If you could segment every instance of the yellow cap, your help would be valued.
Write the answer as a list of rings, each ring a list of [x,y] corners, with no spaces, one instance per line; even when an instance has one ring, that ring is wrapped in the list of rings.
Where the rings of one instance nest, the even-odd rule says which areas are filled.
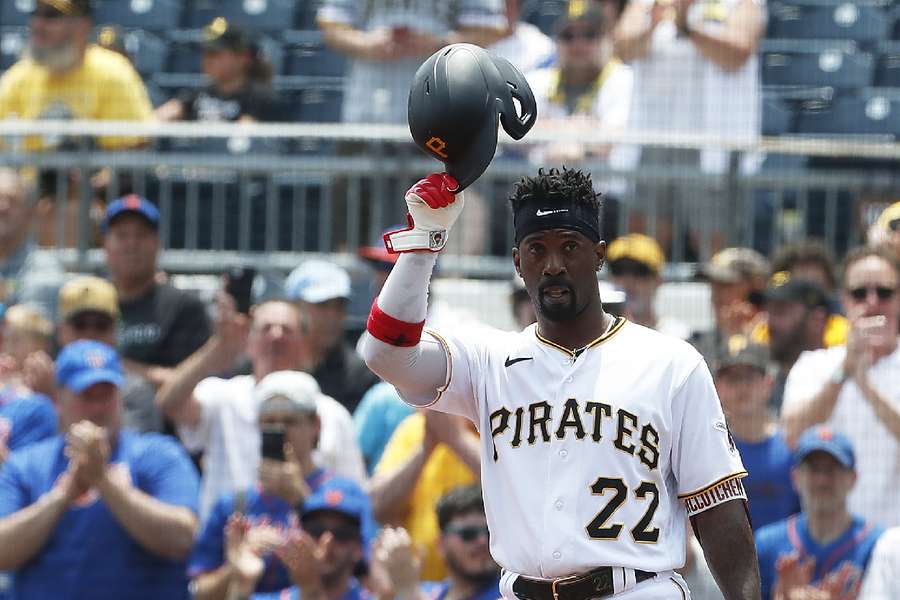
[[[630,259],[646,265],[656,274],[660,274],[665,264],[665,257],[661,247],[653,238],[637,233],[633,233],[615,239],[610,245],[607,251],[607,261],[611,263],[623,259]]]
[[[20,304],[9,307],[4,314],[4,321],[7,328],[27,333],[38,335],[45,337],[50,337],[53,332],[53,325],[51,321],[45,317],[41,311],[37,308],[26,304]]]
[[[118,298],[115,288],[110,282],[95,276],[82,276],[67,282],[59,291],[59,314],[61,320],[65,320],[78,313],[89,311],[98,312],[109,315],[116,320],[119,316]]]
[[[885,208],[876,221],[876,226],[886,231],[890,229],[890,223],[895,220],[900,218],[900,201],[898,201]]]

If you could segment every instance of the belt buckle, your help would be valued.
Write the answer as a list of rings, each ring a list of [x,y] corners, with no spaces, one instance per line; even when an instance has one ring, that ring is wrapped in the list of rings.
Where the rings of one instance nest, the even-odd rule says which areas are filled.
[[[558,584],[579,579],[581,575],[571,575],[566,577],[553,579],[551,582],[551,588],[553,600],[560,600],[558,594],[558,590],[557,588]]]

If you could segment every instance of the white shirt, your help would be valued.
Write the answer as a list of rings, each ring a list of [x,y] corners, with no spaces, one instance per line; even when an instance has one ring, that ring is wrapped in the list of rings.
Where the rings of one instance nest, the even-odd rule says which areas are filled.
[[[563,576],[602,566],[619,566],[659,572],[681,567],[685,558],[686,503],[694,503],[719,482],[733,482],[746,474],[727,429],[709,371],[701,356],[687,343],[621,319],[577,357],[538,336],[535,324],[518,333],[486,329],[465,332],[425,330],[446,348],[448,381],[431,407],[470,418],[481,432],[481,468],[486,514],[491,531],[491,552],[498,564],[510,572],[544,578]]]
[[[869,521],[888,527],[900,525],[900,510],[897,505],[900,494],[900,443],[877,417],[869,403],[852,380],[848,380],[841,389],[833,412],[827,422],[834,430],[847,434],[853,445],[856,458],[857,481],[848,498],[849,509]],[[801,355],[788,375],[784,392],[783,411],[807,401],[820,391],[830,375],[836,371],[846,355],[846,346],[840,346],[827,349],[806,352]],[[900,405],[900,347],[890,355],[878,361],[869,372],[870,384],[892,403]]]
[[[250,487],[256,481],[260,457],[260,436],[258,424],[258,406],[253,397],[255,380],[250,374],[227,379],[212,377],[200,381],[193,393],[202,409],[200,422],[196,428],[178,426],[178,433],[185,447],[191,452],[204,451],[204,471],[201,484],[200,515],[201,521],[205,519],[215,502],[222,494]],[[321,395],[316,402],[321,424],[320,439],[313,457],[315,464],[361,483],[365,482],[365,468],[349,412],[330,396]]]
[[[752,140],[759,135],[761,124],[758,60],[755,51],[740,69],[728,72],[703,56],[689,39],[678,36],[674,20],[664,20],[653,31],[649,54],[633,62],[634,84],[628,130],[651,132],[683,132]],[[694,3],[689,11],[688,22],[692,28],[713,33],[722,30],[728,17],[741,0],[701,0]],[[705,172],[722,173],[727,167],[727,153],[715,150],[703,150],[701,154],[701,166]],[[639,148],[622,154],[626,166],[635,167],[639,154]],[[744,169],[751,169],[755,162],[755,157],[747,157]],[[652,5],[654,0],[637,0],[645,4]]]
[[[883,533],[879,539],[874,549],[863,579],[863,584],[858,597],[862,600],[895,600],[900,597],[900,528],[891,528]]]
[[[547,63],[555,55],[555,46],[552,40],[537,27],[529,22],[518,21],[512,34],[500,40],[488,48],[492,52],[506,59],[519,69],[523,73],[527,73]]]
[[[608,72],[600,75],[602,82],[596,89],[587,111],[576,111],[577,116],[589,117],[599,122],[604,130],[616,130],[626,126],[631,101],[633,77],[632,69],[616,60],[608,66]],[[568,118],[574,116],[569,114],[564,103],[554,98],[559,79],[559,67],[550,67],[531,72],[526,76],[535,97],[539,117],[546,119]]]

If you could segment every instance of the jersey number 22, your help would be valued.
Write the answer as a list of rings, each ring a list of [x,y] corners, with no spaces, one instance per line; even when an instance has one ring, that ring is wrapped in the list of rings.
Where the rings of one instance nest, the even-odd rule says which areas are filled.
[[[623,523],[607,523],[626,500],[628,495],[628,489],[624,482],[621,478],[598,477],[590,488],[593,495],[605,496],[608,491],[614,492],[607,504],[586,527],[586,531],[592,539],[605,540],[616,540],[624,527]],[[657,543],[660,531],[658,527],[649,528],[659,503],[658,488],[654,482],[644,481],[634,491],[635,498],[644,502],[650,496],[649,505],[643,516],[631,530],[631,535],[636,543]]]

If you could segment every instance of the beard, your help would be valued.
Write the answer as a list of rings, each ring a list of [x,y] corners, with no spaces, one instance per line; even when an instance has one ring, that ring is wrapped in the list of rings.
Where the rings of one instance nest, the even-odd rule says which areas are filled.
[[[777,362],[785,362],[794,360],[806,349],[806,330],[807,320],[804,319],[781,335],[773,335],[770,330],[770,353],[773,360]]]
[[[29,44],[27,51],[27,55],[30,59],[51,71],[56,72],[64,72],[69,70],[75,66],[79,58],[77,50],[74,43],[70,42],[60,46],[45,48],[36,48],[33,44]]]
[[[578,316],[576,292],[571,285],[550,282],[539,286],[538,291],[538,302],[541,315],[551,321],[570,321]],[[568,293],[568,301],[559,303],[548,303],[546,299],[545,289],[549,287],[558,287],[565,288]]]
[[[462,564],[452,553],[448,553],[445,557],[448,566],[448,570],[470,583],[473,587],[480,588],[492,582],[499,575],[499,568],[491,558],[479,568],[469,569]]]

